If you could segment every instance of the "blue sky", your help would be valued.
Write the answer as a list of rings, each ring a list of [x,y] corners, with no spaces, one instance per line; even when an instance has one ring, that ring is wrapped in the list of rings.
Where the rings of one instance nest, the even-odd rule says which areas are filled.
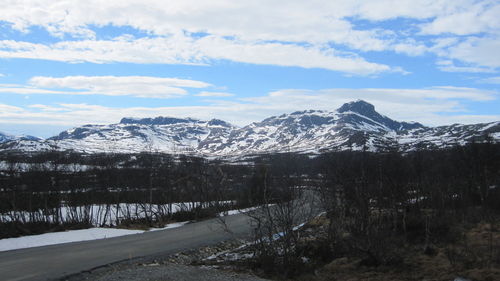
[[[117,123],[122,117],[187,116],[203,119],[219,118],[240,126],[274,115],[307,109],[334,110],[347,101],[363,99],[374,104],[378,111],[394,119],[419,122],[432,126],[456,123],[474,123],[500,120],[500,19],[500,3],[496,1],[443,0],[303,1],[243,1],[225,0],[203,1],[125,1],[14,1],[0,0],[0,131],[12,134],[30,134],[47,138],[65,129],[85,124]]]

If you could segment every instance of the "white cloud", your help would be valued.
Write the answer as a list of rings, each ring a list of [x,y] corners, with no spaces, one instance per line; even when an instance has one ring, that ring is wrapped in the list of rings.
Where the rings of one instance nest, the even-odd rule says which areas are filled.
[[[72,95],[97,95],[95,94],[114,96],[131,96],[147,98],[171,98],[186,95],[187,91],[182,88],[205,88],[213,86],[208,83],[200,81],[174,78],[155,77],[143,76],[69,76],[57,78],[51,77],[38,76],[30,79],[29,82],[30,86],[10,85],[0,84],[0,92],[6,93],[23,94],[27,95],[32,94],[49,94]]]
[[[50,90],[34,88],[35,87],[28,87],[20,85],[0,84],[0,93],[7,93],[22,94],[26,95],[35,94],[66,94],[63,92]]]
[[[474,71],[475,67],[498,67],[498,60],[488,58],[498,48],[500,23],[497,19],[500,9],[500,2],[493,0],[347,0],[325,1],[282,0],[272,1],[264,0],[242,1],[225,0],[205,1],[192,0],[174,1],[143,0],[140,4],[132,0],[110,0],[105,2],[97,0],[78,1],[24,0],[3,2],[0,20],[11,24],[12,28],[28,33],[32,26],[42,27],[63,41],[51,44],[9,41],[0,41],[0,57],[42,59],[70,62],[85,62],[103,63],[118,62],[180,64],[206,64],[215,59],[228,60],[245,63],[318,68],[363,75],[397,70],[397,66],[389,66],[382,63],[368,62],[362,56],[365,51],[387,51],[414,56],[433,51],[443,59],[454,59],[469,64],[476,64],[468,69]],[[113,39],[103,39],[93,27],[119,27],[131,27],[145,32],[149,37],[135,38],[125,35]],[[429,46],[428,39],[420,35],[464,41],[445,46]],[[399,30],[399,26],[377,25],[393,19],[413,20],[406,30]],[[339,53],[346,47],[357,54],[353,55]],[[357,20],[367,20],[371,25],[357,25]],[[78,41],[68,41],[68,37],[62,35],[70,35]],[[453,71],[452,67],[440,67],[446,71]],[[464,67],[459,71],[469,71]],[[472,36],[485,37],[477,39]],[[207,35],[200,38],[199,34]]]
[[[497,77],[491,77],[480,80],[480,82],[484,83],[495,84],[500,84],[500,76],[495,76]]]
[[[211,86],[211,84],[199,81],[174,78],[153,77],[147,76],[68,76],[59,78],[39,76],[37,76],[30,79],[29,83],[37,87],[50,88],[67,88],[92,90],[96,88],[103,89],[112,88],[117,85],[146,86],[156,85],[160,86],[173,87],[204,88]]]
[[[194,96],[205,97],[230,97],[235,96],[234,94],[223,92],[211,92],[203,91],[199,93]]]
[[[490,33],[497,33],[500,28],[500,21],[498,21],[498,16],[500,13],[500,4],[496,1],[480,1],[476,2],[466,1],[467,4],[457,8],[452,12],[446,13],[446,12],[435,18],[432,22],[421,25],[421,34],[428,34],[437,35],[445,33],[450,33],[458,35],[464,35],[477,34],[485,32]]]
[[[241,99],[234,101],[213,100],[205,105],[195,106],[155,107],[131,107],[125,108],[86,104],[53,104],[49,105],[35,104],[25,108],[14,107],[6,105],[0,105],[0,109],[7,108],[0,112],[0,123],[9,124],[45,124],[65,126],[70,127],[89,123],[98,124],[117,123],[123,116],[144,117],[164,116],[191,117],[203,119],[219,118],[241,126],[275,115],[308,109],[335,110],[344,103],[358,99],[363,99],[375,105],[378,112],[397,120],[410,121],[417,121],[427,125],[442,125],[454,123],[474,123],[500,120],[500,115],[485,115],[469,111],[467,106],[471,103],[489,102],[498,98],[498,92],[467,88],[449,87],[414,89],[328,89],[316,91],[310,90],[291,89],[272,92],[265,96]]]
[[[212,37],[206,37],[200,40],[201,49],[211,58],[224,59],[248,63],[261,64],[269,64],[283,66],[298,66],[306,68],[321,68],[355,74],[367,75],[391,70],[390,66],[365,61],[363,58],[351,55],[346,57],[332,49],[325,49],[314,47],[305,47],[294,45],[276,43],[254,44],[247,44],[243,42],[235,42],[223,39]]]
[[[33,105],[29,105],[28,108],[34,109],[46,112],[55,112],[68,111],[69,109],[67,108],[52,106],[41,104],[31,104]]]
[[[86,27],[90,25],[103,26],[107,25],[122,26],[126,25],[160,35],[172,35],[180,31],[195,32],[203,32],[217,36],[236,36],[243,40],[275,40],[299,42],[320,42],[355,43],[360,39],[376,39],[373,33],[353,29],[350,23],[342,18],[356,15],[365,16],[366,12],[383,9],[383,14],[397,10],[393,7],[400,5],[384,5],[386,1],[379,1],[372,6],[366,3],[357,1],[302,1],[298,0],[278,1],[268,1],[264,0],[244,1],[219,0],[207,2],[193,0],[173,1],[144,0],[138,5],[136,1],[100,1],[96,0],[55,2],[48,0],[14,1],[3,5],[3,12],[0,19],[12,23],[17,30],[25,30],[34,25],[43,26],[56,35],[63,33],[75,34],[91,38],[95,35]],[[414,15],[416,10],[414,6],[423,7],[423,4],[412,4],[408,1],[406,11]]]
[[[372,1],[356,0],[352,1],[346,0],[346,2],[350,2],[353,7],[353,13],[364,19],[375,21],[389,20],[399,18],[430,19],[438,18],[450,14],[454,14],[474,4],[475,0],[421,0],[417,1],[413,0],[378,0]]]
[[[349,73],[353,74],[368,75],[386,71],[393,71],[398,69],[386,65],[368,62],[361,57],[350,54],[344,54],[328,48],[279,43],[261,43],[230,40],[212,36],[196,39],[184,36],[174,36],[172,37],[142,38],[138,39],[120,38],[113,40],[102,40],[66,41],[48,45],[6,40],[0,41],[0,57],[7,58],[25,58],[44,59],[69,62],[85,62],[102,63],[119,62],[142,63],[185,64],[205,64],[212,60],[220,59],[246,63],[304,67],[305,68],[320,68]]]
[[[435,63],[437,64],[437,68],[445,72],[458,72],[479,73],[493,73],[496,71],[493,69],[488,67],[476,66],[458,66],[451,60],[439,60]]]
[[[498,53],[500,49],[500,36],[498,37],[471,37],[467,39],[467,40],[449,48],[449,53],[448,55],[450,58],[457,59],[463,62],[485,67],[494,68],[500,68],[500,57]]]
[[[104,63],[120,62],[135,63],[190,64],[201,64],[203,59],[193,47],[192,41],[189,37],[179,36],[181,37],[159,38],[145,38],[135,39],[120,37],[113,40],[93,40],[63,41],[48,45],[38,43],[22,42],[10,40],[4,40],[0,41],[0,57],[5,58],[18,58],[41,59],[57,61],[77,63],[81,62]]]
[[[356,30],[346,18],[354,17],[376,21],[380,21],[398,18],[433,19],[438,26],[449,17],[458,16],[466,12],[473,13],[478,17],[485,17],[484,22],[494,22],[491,18],[498,6],[491,1],[453,0],[374,0],[370,1],[356,0],[318,1],[287,0],[269,1],[265,0],[243,1],[221,0],[202,2],[196,0],[170,1],[144,0],[139,5],[134,0],[110,0],[105,2],[97,0],[77,1],[24,0],[26,1],[12,1],[4,5],[0,19],[12,23],[15,29],[25,30],[34,25],[43,26],[55,34],[68,33],[92,38],[95,34],[86,27],[90,25],[103,26],[107,25],[120,26],[129,26],[161,35],[171,35],[180,31],[208,33],[217,36],[235,36],[243,40],[275,40],[299,42],[328,42],[356,44],[360,41],[378,39],[375,30]]]
[[[3,114],[10,114],[14,113],[23,112],[24,110],[25,109],[15,106],[13,106],[4,104],[0,104],[0,116]]]

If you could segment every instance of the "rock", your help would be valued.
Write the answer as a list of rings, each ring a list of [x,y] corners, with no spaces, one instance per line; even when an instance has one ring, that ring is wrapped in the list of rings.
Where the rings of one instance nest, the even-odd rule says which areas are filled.
[[[472,281],[472,280],[461,277],[457,277],[452,281]]]
[[[333,266],[340,265],[344,265],[349,263],[349,261],[347,257],[341,257],[343,258],[338,258],[334,260],[330,263]]]

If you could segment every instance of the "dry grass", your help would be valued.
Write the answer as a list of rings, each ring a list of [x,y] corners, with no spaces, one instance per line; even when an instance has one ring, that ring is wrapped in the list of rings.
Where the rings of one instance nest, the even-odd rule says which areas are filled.
[[[452,244],[433,245],[433,255],[425,254],[422,245],[407,245],[400,251],[403,255],[403,261],[401,265],[395,266],[387,266],[369,267],[361,265],[361,259],[356,257],[346,257],[338,258],[311,273],[306,274],[293,279],[301,281],[329,281],[333,280],[352,281],[363,280],[386,281],[390,280],[447,281],[454,280],[457,276],[473,280],[482,280],[491,281],[500,280],[500,223],[487,223],[483,222],[463,230],[463,239]],[[326,222],[319,218],[310,224],[316,226]],[[454,251],[455,256],[450,258],[450,251]]]

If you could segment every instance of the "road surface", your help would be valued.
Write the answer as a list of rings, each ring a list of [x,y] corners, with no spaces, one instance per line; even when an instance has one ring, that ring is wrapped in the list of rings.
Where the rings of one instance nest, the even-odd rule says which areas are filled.
[[[145,233],[91,241],[79,242],[0,252],[0,280],[5,281],[30,280],[52,280],[98,267],[103,265],[134,258],[149,256],[173,254],[184,250],[218,243],[233,237],[245,237],[250,231],[249,219],[244,213],[225,217],[226,224],[233,234],[226,233],[218,219],[213,219],[185,225],[178,228],[159,231],[145,232]]]

